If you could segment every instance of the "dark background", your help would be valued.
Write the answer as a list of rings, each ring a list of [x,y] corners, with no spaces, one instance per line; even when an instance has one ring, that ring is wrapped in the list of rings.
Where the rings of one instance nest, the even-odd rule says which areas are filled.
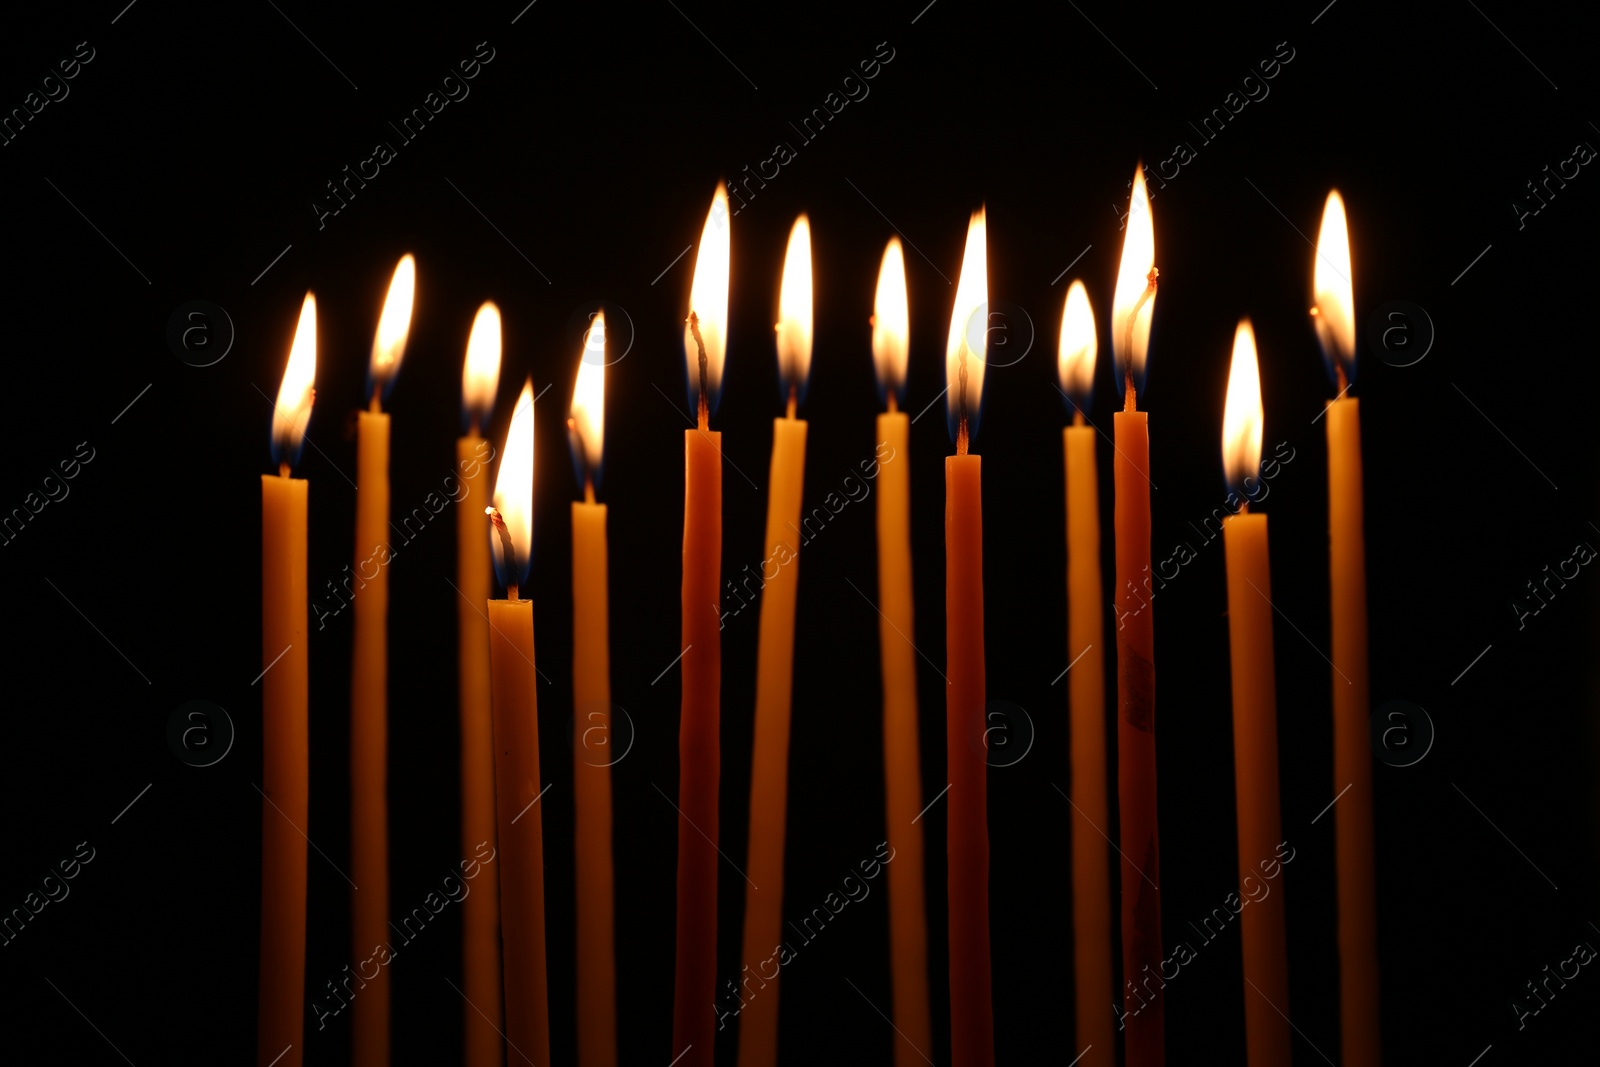
[[[989,772],[994,1000],[1000,1063],[1070,1062],[1073,1032],[1067,755],[1062,476],[1054,344],[1069,280],[1087,281],[1103,341],[1093,420],[1108,431],[1115,400],[1105,339],[1128,176],[1188,140],[1199,152],[1153,199],[1160,286],[1149,375],[1155,559],[1224,500],[1218,439],[1233,324],[1252,315],[1261,351],[1267,442],[1296,450],[1261,510],[1271,516],[1282,786],[1293,1020],[1300,1063],[1339,1060],[1332,817],[1312,821],[1333,799],[1323,403],[1332,393],[1308,321],[1313,239],[1328,188],[1340,188],[1350,211],[1358,319],[1391,299],[1422,306],[1438,334],[1425,360],[1402,369],[1361,352],[1373,702],[1416,701],[1437,732],[1420,763],[1375,768],[1384,1035],[1390,1062],[1532,1062],[1586,1046],[1600,985],[1588,967],[1520,1031],[1509,1002],[1596,930],[1595,577],[1588,567],[1520,629],[1511,599],[1584,540],[1600,545],[1593,469],[1595,184],[1589,165],[1520,228],[1511,200],[1582,140],[1597,146],[1589,37],[1568,13],[1464,2],[1410,12],[1360,0],[1260,6],[978,5],[957,0],[770,10],[747,4],[342,6],[113,2],[11,12],[0,48],[0,105],[12,109],[85,39],[95,56],[0,154],[6,339],[1,509],[9,513],[85,440],[95,459],[0,551],[0,601],[7,611],[1,905],[8,912],[83,840],[96,859],[1,952],[9,1048],[80,1063],[248,1063],[255,1045],[260,817],[259,474],[268,471],[271,407],[305,290],[320,301],[317,401],[298,475],[310,479],[312,591],[352,561],[354,441],[370,339],[396,257],[414,251],[420,276],[409,349],[392,397],[394,511],[416,507],[451,471],[466,333],[482,299],[503,309],[506,359],[491,438],[501,441],[522,378],[553,386],[537,409],[535,599],[542,735],[554,1058],[573,1061],[568,502],[578,493],[562,432],[584,313],[602,299],[627,309],[638,336],[607,382],[614,698],[637,726],[637,744],[614,769],[620,1036],[625,1063],[670,1061],[675,820],[678,701],[678,651],[684,385],[681,326],[697,241],[713,187],[790,141],[797,157],[733,219],[732,335],[723,395],[725,574],[760,561],[771,418],[781,413],[771,332],[785,236],[797,212],[812,217],[818,286],[806,498],[809,509],[873,451],[870,301],[884,240],[904,234],[913,320],[908,409],[934,400],[969,211],[988,203],[990,298],[1009,303],[1020,362],[987,375],[984,426],[988,686],[1035,735],[1025,758]],[[805,550],[799,602],[786,901],[808,911],[884,838],[877,614],[846,581],[876,595],[871,501],[849,505]],[[1157,598],[1163,919],[1169,944],[1237,886],[1223,552],[1208,545]],[[459,859],[453,515],[440,516],[391,565],[390,799],[393,907],[417,904]],[[889,1062],[886,891],[874,891],[784,969],[785,1062]],[[349,962],[347,769],[349,612],[313,634],[308,996]],[[936,795],[943,770],[942,471],[951,444],[938,410],[915,423],[911,445],[924,794]],[[394,962],[395,1062],[445,1064],[460,1057],[459,908],[452,907]],[[1172,1062],[1243,1062],[1243,993],[1237,935],[1230,930],[1168,987]],[[730,617],[724,637],[722,846],[743,865],[757,619]],[[168,749],[167,718],[190,698],[222,705],[238,732],[225,760],[196,770]],[[936,1064],[948,1061],[942,802],[926,815]],[[168,316],[192,298],[224,307],[237,336],[221,363],[192,368],[166,344]],[[388,130],[483,40],[495,57],[412,145]],[[1210,145],[1189,128],[1282,43],[1295,57]],[[886,40],[894,58],[811,145],[790,129]],[[310,204],[380,139],[399,156],[321,229]],[[736,974],[744,879],[721,867],[721,977]],[[347,1061],[349,1013],[306,1033],[307,1064]],[[1100,449],[1105,569],[1111,575],[1109,446]]]

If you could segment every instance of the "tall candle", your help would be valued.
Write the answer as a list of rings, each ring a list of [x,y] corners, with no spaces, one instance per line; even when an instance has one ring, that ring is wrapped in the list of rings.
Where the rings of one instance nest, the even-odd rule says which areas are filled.
[[[289,477],[311,414],[316,355],[316,317],[314,296],[306,294],[275,407],[271,441],[278,475],[262,475],[262,532],[263,780],[260,955],[257,1067],[280,1062],[287,1067],[298,1067],[302,1062],[306,937],[306,896],[309,781],[308,707],[309,701],[307,549],[308,482]]]
[[[473,500],[474,505],[457,507],[457,600],[461,746],[461,855],[472,856],[481,843],[496,849],[494,761],[490,691],[489,629],[487,617],[479,607],[491,597],[489,541],[476,504],[488,494],[488,463],[494,452],[480,434],[493,410],[501,362],[501,332],[498,308],[491,302],[479,307],[470,335],[463,372],[463,402],[469,432],[457,441],[458,472],[462,487],[462,500]],[[498,879],[490,878],[462,899],[464,1064],[468,1067],[499,1067],[503,1058],[499,933]]]
[[[352,958],[363,959],[389,939],[386,771],[388,553],[390,504],[389,469],[390,420],[380,406],[400,367],[411,315],[415,276],[414,259],[407,253],[396,268],[374,338],[368,376],[370,410],[360,412],[358,425],[357,504],[354,568],[360,585],[354,600],[354,646],[351,683],[351,735],[350,750],[352,879],[357,888],[352,892]],[[390,1060],[390,970],[382,966],[352,1002],[352,1061],[355,1067],[387,1067]]]
[[[787,403],[786,417],[775,419],[769,478],[769,497],[763,557],[778,563],[776,574],[769,580],[763,567],[759,632],[749,827],[748,874],[742,961],[755,969],[782,939],[782,905],[787,781],[800,527],[807,423],[796,417],[798,404],[807,382],[812,342],[812,276],[809,223],[802,214],[791,231],[780,290],[780,321],[776,327],[780,384]],[[766,983],[740,1012],[739,1067],[775,1067],[778,1056],[779,977]]]
[[[1071,282],[1063,311],[1058,366],[1061,390],[1074,409],[1073,424],[1063,430],[1065,484],[1068,620],[1067,637],[1071,775],[1074,962],[1077,1049],[1084,1051],[1084,1067],[1115,1062],[1115,1042],[1109,1006],[1113,1001],[1109,856],[1105,829],[1110,825],[1105,721],[1102,588],[1096,438],[1097,430],[1085,424],[1084,410],[1092,394],[1097,353],[1097,338],[1089,299],[1082,281]]]
[[[685,497],[681,601],[682,623],[678,854],[673,1053],[684,1067],[713,1067],[717,914],[718,796],[720,765],[720,676],[721,434],[708,428],[721,382],[727,329],[730,239],[726,188],[719,182],[703,231],[697,257],[684,340],[691,405],[698,411],[698,426],[685,431]]]
[[[986,694],[983,599],[981,457],[969,453],[970,442],[977,429],[986,354],[987,308],[985,213],[980,207],[970,221],[947,347],[947,395],[949,418],[955,429],[957,454],[946,458],[946,510],[947,766],[950,779],[948,809],[948,875],[951,1019],[951,1061],[954,1067],[987,1067],[994,1063],[988,884],[989,851],[986,798]]]
[[[1355,370],[1355,333],[1351,259],[1343,200],[1335,190],[1327,196],[1314,265],[1314,325],[1340,394],[1327,407],[1333,676],[1335,822],[1342,1048],[1347,1062],[1377,1065],[1381,1062],[1373,832],[1372,766],[1369,735],[1369,693],[1363,483],[1358,400],[1345,394]]]
[[[491,691],[499,845],[498,856],[501,896],[506,1036],[509,1062],[525,1058],[538,1065],[550,1064],[544,894],[540,769],[532,601],[519,599],[519,587],[528,575],[532,537],[532,496],[534,437],[534,393],[529,380],[518,399],[498,471],[490,517],[496,534],[491,541],[496,572],[507,591],[507,599],[487,601],[490,633]]]
[[[611,772],[614,742],[609,679],[607,505],[595,502],[595,486],[603,460],[605,360],[605,319],[599,312],[588,329],[574,388],[568,427],[571,447],[584,489],[584,500],[571,505],[573,568],[573,661],[576,918],[577,1044],[579,1067],[615,1067],[617,1062]]]
[[[1279,797],[1272,604],[1266,515],[1248,513],[1250,483],[1259,467],[1262,436],[1262,409],[1256,347],[1249,319],[1241,320],[1236,332],[1223,421],[1223,459],[1229,482],[1244,498],[1238,513],[1224,519],[1232,691],[1240,893],[1251,901],[1240,913],[1248,1064],[1252,1067],[1286,1067],[1291,1062],[1284,890],[1281,884],[1258,900],[1248,887],[1260,883],[1268,870],[1277,873],[1281,824]]]
[[[889,410],[877,417],[877,518],[880,646],[884,709],[883,717],[887,844],[900,862],[888,871],[892,1005],[896,1067],[923,1063],[932,1043],[928,981],[923,829],[918,817],[923,806],[920,763],[910,528],[909,417],[898,409],[904,397],[909,337],[909,313],[903,254],[898,238],[890,238],[882,260],[874,305],[872,346],[876,378]]]
[[[1137,390],[1143,379],[1156,286],[1151,212],[1141,168],[1135,171],[1126,235],[1113,303],[1112,336],[1118,381],[1124,384],[1125,410],[1114,415],[1115,543],[1118,687],[1118,794],[1120,818],[1121,929],[1125,987],[1121,1008],[1127,1067],[1157,1067],[1164,1062],[1164,981],[1160,973],[1162,953],[1154,704],[1153,619],[1145,591],[1150,577],[1150,471],[1147,415],[1136,410]]]

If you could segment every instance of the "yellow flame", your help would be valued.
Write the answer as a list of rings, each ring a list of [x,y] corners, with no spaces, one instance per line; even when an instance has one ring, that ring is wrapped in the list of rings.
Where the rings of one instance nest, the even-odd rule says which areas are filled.
[[[292,463],[299,453],[301,440],[308,425],[313,403],[316,365],[316,305],[314,295],[308,291],[305,297],[275,406],[272,433],[274,456],[281,462]]]
[[[1259,469],[1263,432],[1263,413],[1257,351],[1252,326],[1248,318],[1240,319],[1236,332],[1226,396],[1222,435],[1222,452],[1224,471],[1229,484],[1236,488],[1242,487],[1245,477],[1256,477]]]
[[[534,457],[534,395],[531,379],[526,382],[515,407],[502,456],[493,496],[494,507],[500,512],[509,534],[514,554],[513,565],[508,567],[503,555],[504,550],[499,536],[490,536],[496,569],[520,582],[528,573],[532,536],[532,512]]]
[[[484,425],[492,412],[496,396],[502,353],[501,319],[497,306],[492,302],[484,302],[477,311],[470,333],[463,369],[463,402],[471,427],[476,430]]]
[[[598,312],[587,331],[574,387],[571,408],[571,416],[583,453],[586,467],[590,472],[598,469],[603,458],[605,365],[606,361],[604,313]]]
[[[408,252],[400,260],[393,275],[373,341],[369,373],[372,387],[378,392],[384,391],[397,373],[405,350],[414,301],[415,283],[415,260]]]
[[[1097,357],[1097,337],[1093,314],[1086,288],[1081,280],[1074,279],[1069,288],[1063,314],[1059,344],[1058,371],[1062,390],[1077,403],[1086,399],[1092,391]]]
[[[780,290],[777,343],[780,378],[786,394],[792,389],[804,390],[809,371],[813,336],[813,279],[810,232],[808,218],[803,214],[797,218],[792,229],[787,248]]]
[[[959,418],[961,357],[963,348],[970,355],[965,361],[967,373],[966,400],[969,420],[974,420],[982,392],[988,321],[987,308],[986,225],[985,208],[981,208],[971,216],[947,343],[947,403]]]
[[[874,366],[878,383],[885,393],[899,393],[903,391],[907,370],[909,334],[909,310],[903,251],[898,236],[889,240],[882,259],[875,295],[872,342]]]
[[[1355,330],[1350,249],[1345,209],[1339,193],[1335,190],[1329,193],[1323,214],[1314,263],[1314,327],[1325,356],[1340,365],[1348,376],[1352,375],[1355,355]]]
[[[1153,219],[1141,165],[1135,172],[1121,260],[1114,292],[1111,321],[1113,352],[1117,368],[1119,389],[1130,367],[1137,387],[1142,381],[1155,299],[1154,293],[1145,300],[1133,322],[1131,351],[1124,351],[1130,314],[1148,286],[1148,275],[1154,264]]]
[[[697,318],[707,357],[707,382],[709,407],[714,408],[723,370],[728,316],[730,240],[730,218],[725,185],[719,182],[703,229],[690,296],[690,310]],[[698,396],[700,381],[698,348],[686,320],[683,337],[692,396]]]

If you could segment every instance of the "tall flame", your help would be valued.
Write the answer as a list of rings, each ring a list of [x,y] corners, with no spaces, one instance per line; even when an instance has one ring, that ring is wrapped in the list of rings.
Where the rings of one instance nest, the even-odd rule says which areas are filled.
[[[947,388],[947,415],[952,438],[959,441],[960,425],[964,416],[968,438],[976,434],[983,384],[988,324],[985,209],[981,207],[971,216],[947,342],[946,372]]]
[[[1222,434],[1222,454],[1225,477],[1234,490],[1245,496],[1245,478],[1258,476],[1263,435],[1263,413],[1257,351],[1252,326],[1248,318],[1239,321],[1234,342],[1225,405]]]
[[[1344,379],[1353,380],[1355,369],[1355,326],[1350,248],[1345,210],[1340,194],[1334,189],[1328,195],[1321,223],[1314,264],[1314,326],[1331,378],[1342,372]]]
[[[813,275],[809,221],[802,213],[794,223],[787,247],[779,298],[779,322],[776,327],[780,385],[785,400],[793,393],[798,400],[803,400],[808,382],[813,340]]]
[[[1097,336],[1092,310],[1086,288],[1081,280],[1076,279],[1070,284],[1064,308],[1059,343],[1058,370],[1061,388],[1076,408],[1086,408],[1092,396],[1097,355]]]
[[[380,398],[386,397],[398,373],[405,349],[413,309],[415,286],[415,260],[408,252],[400,260],[393,275],[373,341],[368,376],[368,395]]]
[[[872,346],[875,373],[881,399],[892,395],[897,403],[903,403],[906,385],[909,333],[909,310],[903,250],[898,236],[889,240],[881,262],[874,303]]]
[[[1143,391],[1148,343],[1155,299],[1153,292],[1139,304],[1149,285],[1148,276],[1154,265],[1153,219],[1141,165],[1135,172],[1126,223],[1126,233],[1113,300],[1111,321],[1113,353],[1118,390],[1122,390],[1131,370],[1136,392]],[[1127,335],[1131,318],[1132,324],[1131,338]]]
[[[532,538],[533,467],[534,455],[534,394],[530,378],[525,384],[514,410],[495,484],[493,503],[503,519],[510,539],[513,559],[505,559],[505,548],[499,535],[490,537],[496,571],[502,586],[521,585],[529,573]]]
[[[476,432],[486,425],[494,407],[500,370],[502,351],[501,318],[497,306],[492,302],[484,302],[477,311],[470,333],[463,369],[463,411],[469,429]]]
[[[728,315],[730,240],[730,218],[725,184],[719,182],[701,236],[690,297],[690,314],[696,316],[707,359],[705,374],[707,412],[714,412],[717,406],[724,363]],[[683,335],[688,377],[690,410],[698,410],[701,400],[701,374],[698,348],[687,320]]]
[[[605,368],[606,364],[604,311],[596,313],[584,336],[584,346],[574,386],[569,421],[569,439],[580,482],[597,481],[603,458]]]
[[[298,460],[313,404],[316,363],[316,307],[314,295],[308,291],[305,297],[275,406],[272,426],[271,447],[273,461],[280,466],[293,467]]]

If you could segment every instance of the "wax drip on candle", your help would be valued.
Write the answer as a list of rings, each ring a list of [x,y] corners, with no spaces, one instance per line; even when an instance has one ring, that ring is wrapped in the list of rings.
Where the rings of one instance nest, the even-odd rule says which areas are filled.
[[[500,512],[493,505],[484,509],[494,530],[500,539],[509,574],[515,574],[515,555],[508,529]],[[514,581],[506,585],[508,601],[519,601],[519,587]]]
[[[699,320],[697,315],[692,309],[687,320],[697,347],[700,384],[698,406],[698,421],[699,427],[703,432],[709,428],[708,372],[708,358],[703,339],[699,330]]]
[[[1152,266],[1147,276],[1147,286],[1130,311],[1126,321],[1124,337],[1124,351],[1129,354],[1127,371],[1125,377],[1125,411],[1131,412],[1136,410],[1136,392],[1133,379],[1132,356],[1132,335],[1139,311],[1147,300],[1156,293],[1159,270]]]

